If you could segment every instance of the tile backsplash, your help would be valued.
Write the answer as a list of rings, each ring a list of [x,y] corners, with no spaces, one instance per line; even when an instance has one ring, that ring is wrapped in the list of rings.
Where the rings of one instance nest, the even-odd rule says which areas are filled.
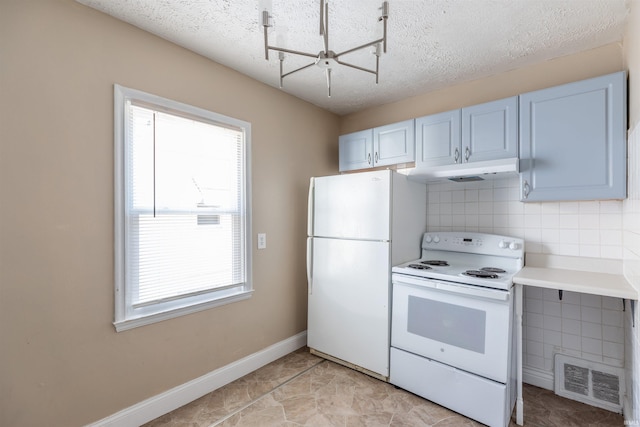
[[[533,287],[525,287],[525,294],[523,328],[523,365],[528,367],[546,371],[553,371],[554,361],[554,354],[558,352],[583,359],[618,367],[624,367],[624,335],[623,312],[624,307],[621,299],[569,292],[564,292],[560,301],[558,291]]]
[[[520,202],[519,185],[518,177],[464,183],[448,182],[428,184],[428,231],[473,231],[507,235],[526,239],[526,252],[531,253],[615,259],[623,259],[623,201],[549,202]]]

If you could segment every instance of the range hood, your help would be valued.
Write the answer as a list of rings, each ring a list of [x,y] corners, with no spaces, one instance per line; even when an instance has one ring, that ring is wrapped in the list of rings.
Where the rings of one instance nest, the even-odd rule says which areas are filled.
[[[407,173],[410,179],[423,182],[434,182],[446,180],[450,180],[458,182],[464,182],[488,179],[506,178],[510,176],[517,176],[519,169],[519,158],[511,158],[472,162],[440,166],[424,166],[418,165]]]

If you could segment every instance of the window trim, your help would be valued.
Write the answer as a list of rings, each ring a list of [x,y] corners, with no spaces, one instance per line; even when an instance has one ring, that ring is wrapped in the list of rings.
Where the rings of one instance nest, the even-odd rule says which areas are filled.
[[[114,84],[114,250],[114,265],[115,319],[113,323],[117,332],[123,331],[238,301],[250,298],[253,293],[252,268],[252,224],[251,193],[251,123],[134,89]],[[246,272],[246,281],[244,285],[233,286],[215,291],[217,297],[208,301],[198,302],[157,313],[127,317],[126,278],[125,274],[126,258],[125,213],[127,195],[125,185],[125,102],[130,99],[141,101],[161,110],[165,108],[171,112],[178,111],[208,121],[244,129],[245,135],[245,203],[244,207],[246,214],[245,222]]]

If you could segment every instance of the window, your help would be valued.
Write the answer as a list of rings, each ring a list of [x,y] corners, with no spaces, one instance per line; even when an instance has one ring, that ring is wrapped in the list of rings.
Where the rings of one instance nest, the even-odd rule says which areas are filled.
[[[250,124],[245,122],[135,90],[115,85],[114,91],[115,131],[115,328],[120,331],[250,297],[251,291],[249,180]]]

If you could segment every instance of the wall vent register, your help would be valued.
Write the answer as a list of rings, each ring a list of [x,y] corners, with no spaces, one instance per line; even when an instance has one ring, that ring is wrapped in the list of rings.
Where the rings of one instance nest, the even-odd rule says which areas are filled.
[[[621,368],[576,358],[562,354],[556,354],[554,375],[555,383],[555,393],[561,396],[619,413],[622,411],[622,398],[624,391],[624,376]]]

